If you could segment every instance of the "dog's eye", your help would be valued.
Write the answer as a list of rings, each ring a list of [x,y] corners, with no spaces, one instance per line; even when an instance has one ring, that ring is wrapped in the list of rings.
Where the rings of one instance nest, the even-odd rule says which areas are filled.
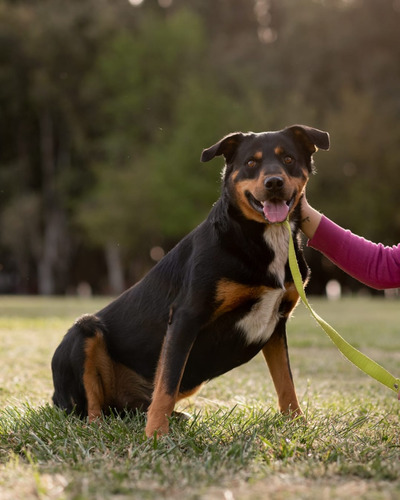
[[[283,157],[283,161],[285,165],[290,165],[294,163],[294,159],[291,156],[287,155]]]
[[[254,168],[257,164],[256,160],[252,159],[251,159],[247,161],[247,166],[251,168]]]

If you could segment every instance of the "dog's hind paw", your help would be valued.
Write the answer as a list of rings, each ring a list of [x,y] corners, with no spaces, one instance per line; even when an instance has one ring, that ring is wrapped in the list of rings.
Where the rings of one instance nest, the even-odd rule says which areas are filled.
[[[183,412],[173,411],[171,415],[171,417],[176,419],[179,421],[188,421],[192,419],[192,415],[188,414],[190,413]]]

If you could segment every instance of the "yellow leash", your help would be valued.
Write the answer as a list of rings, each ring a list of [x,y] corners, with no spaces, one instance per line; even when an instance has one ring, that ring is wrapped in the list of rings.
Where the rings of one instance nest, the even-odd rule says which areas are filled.
[[[296,257],[291,228],[287,219],[284,223],[289,233],[289,264],[292,276],[297,290],[304,304],[317,322],[322,328],[344,356],[357,367],[362,371],[390,389],[398,393],[398,398],[400,401],[400,379],[395,377],[380,365],[359,351],[350,344],[333,328],[313,310],[308,301],[304,290],[301,276]]]

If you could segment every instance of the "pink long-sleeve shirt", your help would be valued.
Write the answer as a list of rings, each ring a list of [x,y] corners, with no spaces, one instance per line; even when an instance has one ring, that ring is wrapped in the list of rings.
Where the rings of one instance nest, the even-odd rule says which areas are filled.
[[[309,240],[307,245],[321,252],[340,268],[358,280],[371,287],[378,289],[396,288],[400,286],[400,244],[392,247],[374,243],[352,233],[340,227],[323,215],[320,223],[312,239]]]

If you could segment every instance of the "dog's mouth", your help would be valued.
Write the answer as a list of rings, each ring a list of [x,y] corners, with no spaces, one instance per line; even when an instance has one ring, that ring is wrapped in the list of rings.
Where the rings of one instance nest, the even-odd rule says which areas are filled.
[[[280,199],[276,198],[269,200],[263,201],[259,201],[248,191],[245,192],[246,196],[250,204],[254,210],[263,215],[267,222],[272,223],[280,223],[285,221],[290,211],[294,204],[295,198],[295,194],[291,199],[287,201]]]

